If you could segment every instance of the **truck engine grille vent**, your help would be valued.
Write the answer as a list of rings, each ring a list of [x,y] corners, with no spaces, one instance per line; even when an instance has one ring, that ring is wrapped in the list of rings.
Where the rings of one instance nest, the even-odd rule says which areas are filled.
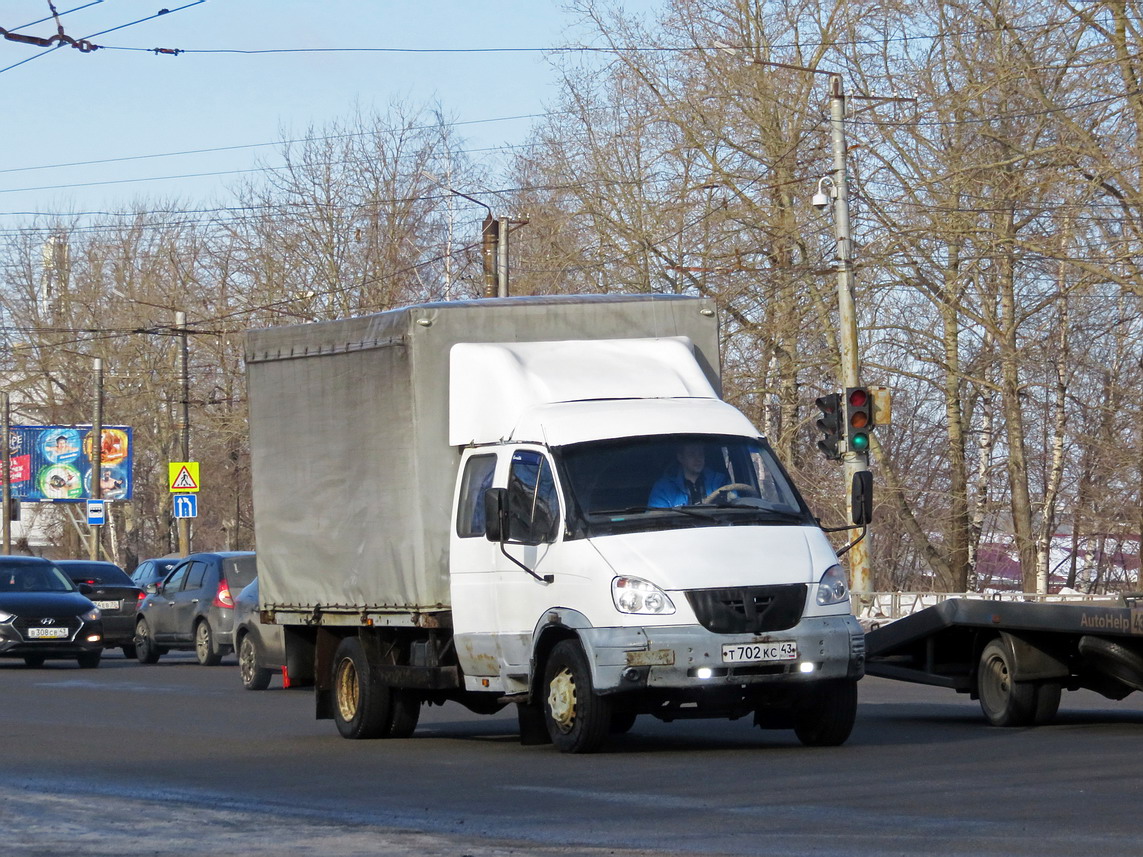
[[[791,584],[786,585],[724,589],[688,590],[686,596],[700,623],[708,630],[715,633],[759,633],[784,630],[793,627],[800,620],[807,597],[807,584]]]

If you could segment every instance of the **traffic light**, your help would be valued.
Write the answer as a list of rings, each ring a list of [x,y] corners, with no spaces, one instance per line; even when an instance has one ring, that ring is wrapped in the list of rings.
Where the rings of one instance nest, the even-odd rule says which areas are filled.
[[[842,456],[839,448],[842,437],[843,426],[841,412],[841,397],[839,393],[831,393],[816,399],[816,406],[821,410],[822,415],[816,422],[817,427],[824,435],[823,439],[818,441],[817,446],[829,460],[840,460]]]
[[[870,447],[870,431],[874,425],[872,397],[867,387],[851,387],[846,389],[846,445],[848,450],[861,455],[868,456]]]

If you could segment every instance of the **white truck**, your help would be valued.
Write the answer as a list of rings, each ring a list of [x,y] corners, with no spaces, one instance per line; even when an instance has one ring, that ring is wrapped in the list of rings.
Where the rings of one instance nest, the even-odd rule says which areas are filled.
[[[318,718],[332,718],[346,738],[405,737],[416,728],[421,705],[455,701],[484,714],[516,704],[522,743],[553,743],[563,752],[590,752],[646,714],[662,719],[752,717],[761,728],[791,728],[805,745],[840,745],[852,731],[865,642],[836,553],[766,441],[744,415],[720,399],[718,319],[711,301],[681,296],[573,296],[494,299],[417,305],[359,318],[250,331],[246,350],[261,621],[281,625],[293,678],[314,681]]]

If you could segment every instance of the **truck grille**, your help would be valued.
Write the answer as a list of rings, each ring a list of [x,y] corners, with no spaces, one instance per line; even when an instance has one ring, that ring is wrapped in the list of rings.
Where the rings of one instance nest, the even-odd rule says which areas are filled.
[[[807,597],[807,584],[790,584],[786,585],[686,591],[686,596],[700,623],[709,631],[722,634],[741,633],[759,633],[784,630],[793,627],[800,620]]]

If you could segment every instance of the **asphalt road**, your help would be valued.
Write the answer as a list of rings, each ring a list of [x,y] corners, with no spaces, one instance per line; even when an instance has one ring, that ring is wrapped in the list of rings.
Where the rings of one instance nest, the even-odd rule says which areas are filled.
[[[758,731],[747,720],[662,723],[644,717],[603,755],[575,756],[518,744],[513,711],[482,718],[452,704],[425,710],[415,737],[397,741],[343,741],[330,721],[315,721],[309,690],[282,690],[277,679],[265,693],[242,690],[232,656],[217,668],[200,667],[189,655],[171,654],[152,667],[125,660],[115,653],[92,671],[64,661],[29,670],[19,661],[0,661],[0,852],[8,857],[63,855],[399,855],[615,855],[972,855],[1129,855],[1143,852],[1139,820],[1143,693],[1116,703],[1086,692],[1066,693],[1056,724],[1034,729],[999,729],[986,726],[975,703],[953,692],[871,678],[862,681],[858,724],[850,741],[841,748],[803,749],[791,733]]]

